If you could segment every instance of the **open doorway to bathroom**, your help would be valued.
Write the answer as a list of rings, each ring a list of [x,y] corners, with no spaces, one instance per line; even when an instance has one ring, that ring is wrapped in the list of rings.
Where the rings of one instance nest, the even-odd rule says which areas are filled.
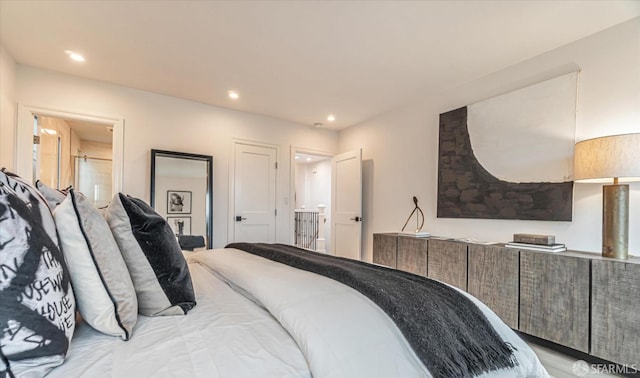
[[[312,250],[331,254],[330,242],[331,222],[331,183],[332,173],[331,155],[314,152],[302,149],[292,149],[293,159],[292,163],[293,181],[293,221],[292,226],[293,230],[293,244],[299,247]]]
[[[108,125],[86,121],[60,118],[44,115],[34,114],[33,119],[34,142],[33,147],[33,182],[39,180],[48,186],[58,189],[63,189],[72,186],[85,194],[88,200],[98,207],[106,206],[111,198],[113,190],[112,186],[113,132],[113,125]]]

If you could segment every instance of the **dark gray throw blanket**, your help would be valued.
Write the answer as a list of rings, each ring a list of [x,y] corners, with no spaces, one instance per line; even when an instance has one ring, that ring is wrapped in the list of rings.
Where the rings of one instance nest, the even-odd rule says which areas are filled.
[[[516,363],[512,345],[502,340],[478,307],[461,293],[435,280],[392,269],[343,258],[308,251],[282,244],[244,243],[231,243],[226,248],[236,248],[284,264],[331,278],[357,290],[375,303],[393,320],[433,377],[471,377],[497,369],[514,367]]]

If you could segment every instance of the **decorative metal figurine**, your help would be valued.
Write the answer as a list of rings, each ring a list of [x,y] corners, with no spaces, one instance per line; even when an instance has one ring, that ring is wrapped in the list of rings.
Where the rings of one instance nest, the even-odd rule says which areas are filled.
[[[405,223],[401,231],[404,231],[411,218],[414,214],[415,212],[416,216],[416,227],[415,234],[419,233],[422,229],[424,225],[424,214],[418,204],[418,200],[416,196],[413,196],[413,201],[415,206],[413,210],[410,214]],[[422,218],[421,222],[420,218]]]

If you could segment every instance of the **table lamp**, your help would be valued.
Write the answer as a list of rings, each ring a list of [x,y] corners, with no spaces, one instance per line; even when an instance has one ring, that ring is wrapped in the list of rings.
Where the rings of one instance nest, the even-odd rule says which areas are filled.
[[[602,238],[602,253],[603,257],[622,259],[628,258],[629,220],[629,185],[620,182],[640,181],[640,133],[600,137],[579,142],[575,145],[574,160],[574,181],[580,182],[612,183],[603,187]]]

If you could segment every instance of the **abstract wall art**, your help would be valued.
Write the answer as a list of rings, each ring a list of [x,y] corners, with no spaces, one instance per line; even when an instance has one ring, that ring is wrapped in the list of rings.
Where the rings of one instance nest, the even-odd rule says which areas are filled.
[[[442,218],[467,218],[572,221],[573,165],[573,150],[575,142],[576,104],[578,72],[574,72],[489,99],[440,114],[439,134],[438,186],[437,217]]]

